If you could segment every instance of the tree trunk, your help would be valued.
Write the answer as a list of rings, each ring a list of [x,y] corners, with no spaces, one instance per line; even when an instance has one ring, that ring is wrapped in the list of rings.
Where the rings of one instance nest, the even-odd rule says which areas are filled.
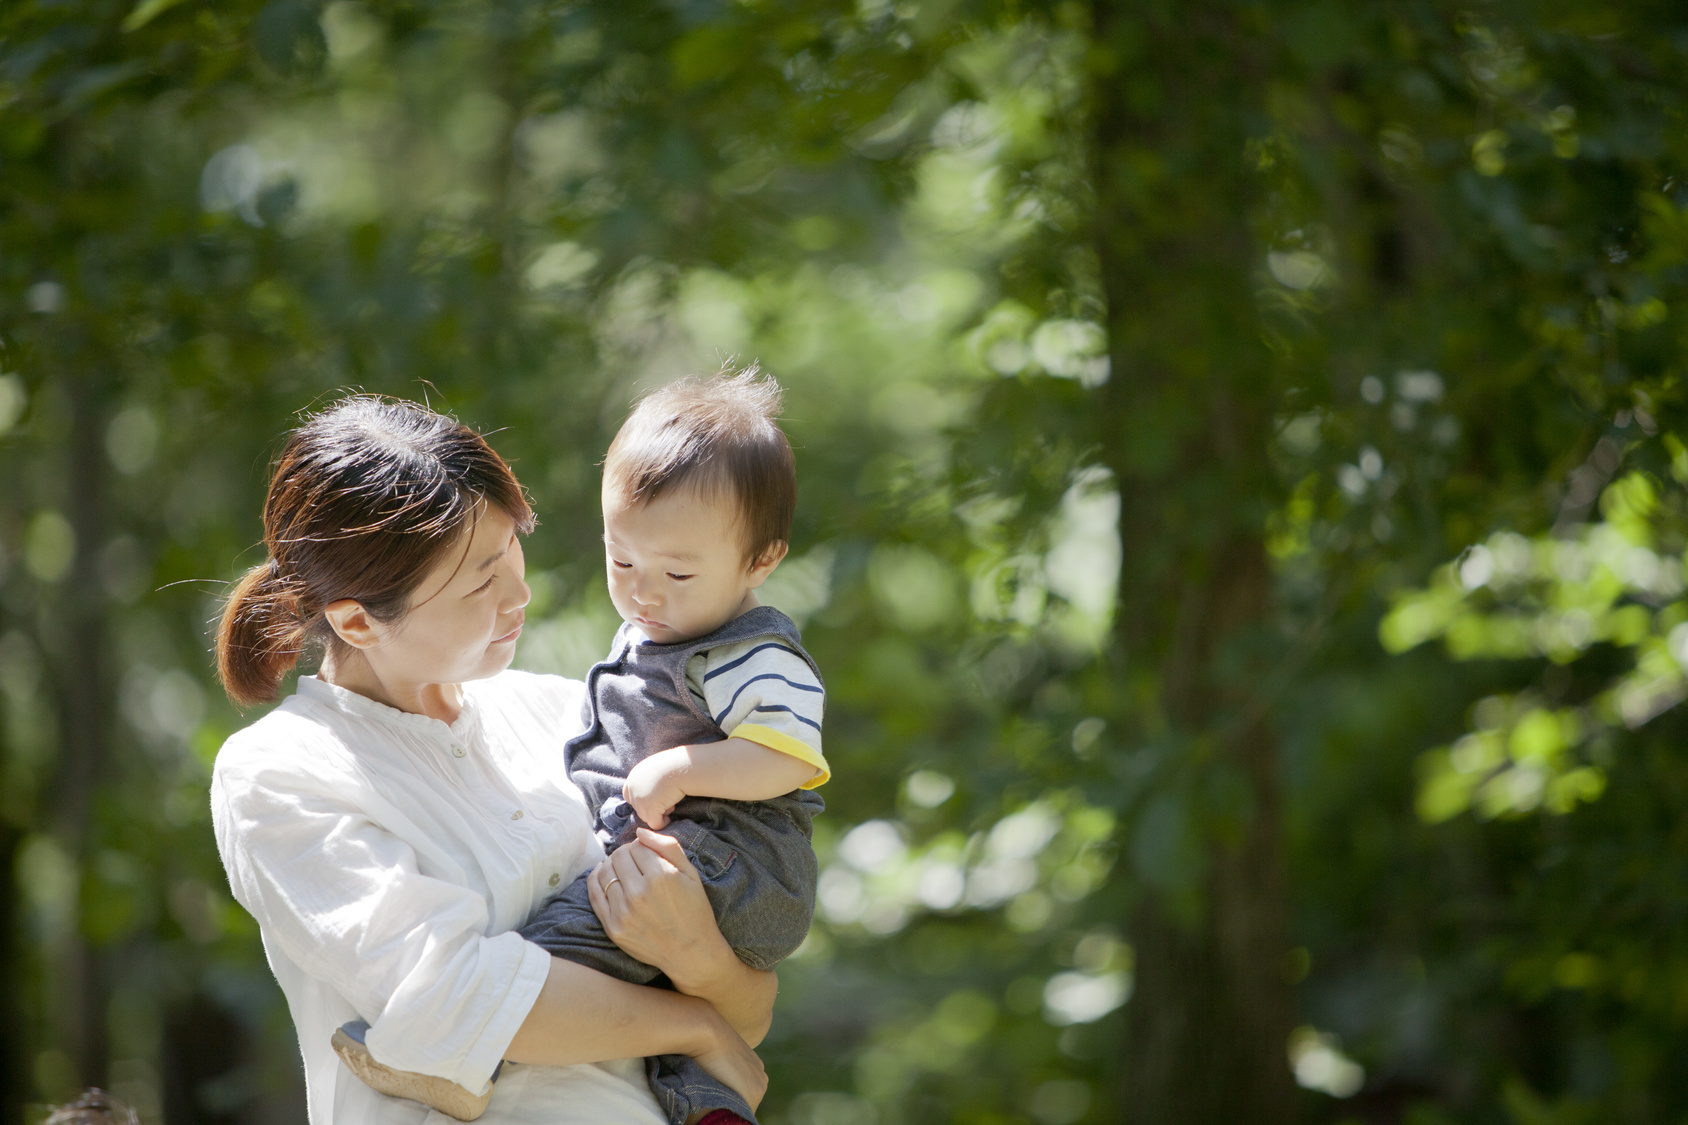
[[[58,758],[49,796],[51,828],[83,871],[96,851],[95,800],[105,772],[112,729],[114,687],[106,638],[105,597],[97,563],[98,549],[106,534],[104,425],[109,391],[102,375],[87,373],[67,377],[71,431],[68,437],[66,514],[75,532],[76,550],[70,572],[52,595],[55,613],[42,618],[61,630],[59,637],[39,637],[48,655],[59,720]],[[107,1028],[110,987],[104,952],[88,942],[78,921],[64,947],[50,952],[61,980],[61,1010],[50,1015],[84,1085],[107,1086],[109,1055]],[[88,362],[87,348],[75,348],[66,360]]]
[[[15,876],[18,849],[23,834],[11,825],[0,824],[0,975],[0,1067],[0,1122],[8,1124],[22,1120],[25,1099],[31,1084],[25,1053],[27,1017],[23,996],[27,981],[21,933],[19,890]]]
[[[1263,111],[1260,17],[1246,6],[1210,0],[1172,4],[1093,0],[1096,41],[1091,97],[1098,221],[1095,240],[1108,309],[1111,377],[1104,394],[1104,456],[1121,488],[1123,559],[1116,640],[1126,676],[1156,675],[1162,713],[1149,725],[1177,760],[1165,771],[1202,859],[1189,878],[1143,870],[1128,927],[1136,953],[1136,989],[1129,1009],[1124,1064],[1123,1119],[1142,1125],[1206,1125],[1229,1120],[1274,1125],[1294,1116],[1295,1093],[1285,1058],[1291,1006],[1282,971],[1286,945],[1276,747],[1259,699],[1266,663],[1259,656],[1271,609],[1271,575],[1262,540],[1275,489],[1268,459],[1274,398],[1254,297],[1260,259],[1250,227],[1257,200],[1248,140]]]

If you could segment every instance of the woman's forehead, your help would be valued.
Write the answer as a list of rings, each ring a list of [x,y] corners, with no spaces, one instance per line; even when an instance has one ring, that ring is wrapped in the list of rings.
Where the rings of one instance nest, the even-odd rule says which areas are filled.
[[[484,574],[507,550],[516,529],[515,522],[510,515],[495,505],[483,503],[473,524],[465,533],[467,537],[464,555],[464,568]]]
[[[491,569],[507,550],[515,529],[512,518],[495,505],[487,504],[483,501],[468,526],[460,531],[450,547],[444,551],[427,578],[420,585],[413,606],[417,608],[431,600],[436,593],[461,584],[476,586],[483,582]]]

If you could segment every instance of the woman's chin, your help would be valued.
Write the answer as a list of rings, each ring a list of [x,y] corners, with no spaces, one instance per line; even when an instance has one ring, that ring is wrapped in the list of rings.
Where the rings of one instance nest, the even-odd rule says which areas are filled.
[[[491,645],[473,672],[465,676],[464,680],[475,680],[488,678],[495,676],[508,669],[514,659],[516,648],[514,643]]]

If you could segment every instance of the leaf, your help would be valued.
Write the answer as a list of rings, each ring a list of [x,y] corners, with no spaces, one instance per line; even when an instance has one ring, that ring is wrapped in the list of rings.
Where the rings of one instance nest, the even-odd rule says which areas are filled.
[[[160,15],[184,2],[184,0],[141,0],[122,23],[121,27],[124,32],[133,32],[143,27]]]

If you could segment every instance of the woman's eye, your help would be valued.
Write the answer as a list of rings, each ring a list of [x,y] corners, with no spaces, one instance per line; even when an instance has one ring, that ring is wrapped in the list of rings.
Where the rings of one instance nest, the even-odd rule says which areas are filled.
[[[496,574],[492,577],[489,577],[486,582],[472,592],[472,594],[478,594],[487,591],[492,585],[496,578]]]

